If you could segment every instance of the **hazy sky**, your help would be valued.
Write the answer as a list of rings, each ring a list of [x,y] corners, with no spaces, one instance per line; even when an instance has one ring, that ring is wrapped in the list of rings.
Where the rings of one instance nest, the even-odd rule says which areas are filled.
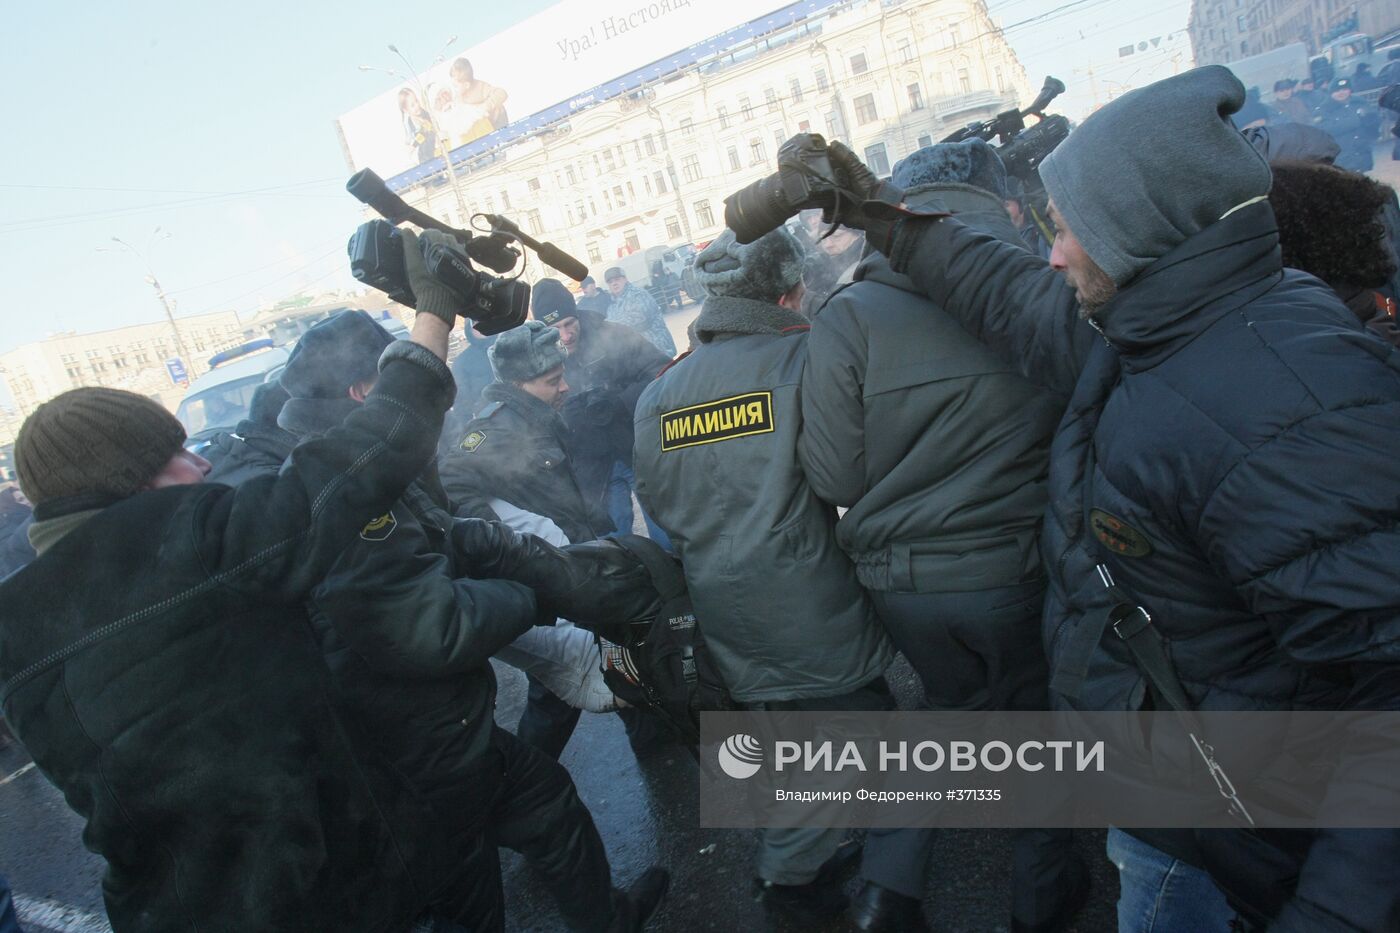
[[[179,316],[231,308],[245,313],[307,285],[346,286],[344,242],[360,220],[358,205],[342,190],[347,171],[333,123],[336,116],[397,84],[387,75],[357,70],[360,64],[402,68],[385,46],[392,42],[423,68],[455,34],[457,51],[551,5],[552,0],[515,0],[510,4],[421,0],[407,7],[367,2],[250,2],[218,5],[164,0],[129,0],[121,4],[26,4],[10,9],[0,66],[6,139],[0,150],[0,246],[6,299],[0,352],[59,330],[90,331],[160,318],[161,311],[135,255],[97,251],[118,236],[145,252],[157,225],[171,234],[149,253],[152,266],[177,303]],[[1005,26],[1044,16],[1007,33],[1035,82],[1052,72],[1072,86],[1060,109],[1079,117],[1098,99],[1172,72],[1167,56],[1160,52],[1119,59],[1118,47],[1185,29],[1190,0],[993,0],[992,10]],[[676,49],[704,37],[676,36]]]

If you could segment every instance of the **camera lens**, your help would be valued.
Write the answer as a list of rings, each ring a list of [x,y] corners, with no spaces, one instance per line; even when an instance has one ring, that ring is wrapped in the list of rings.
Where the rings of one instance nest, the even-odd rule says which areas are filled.
[[[779,175],[775,174],[766,177],[730,195],[725,201],[725,224],[735,232],[737,241],[741,244],[747,244],[784,224],[793,213],[786,204]]]

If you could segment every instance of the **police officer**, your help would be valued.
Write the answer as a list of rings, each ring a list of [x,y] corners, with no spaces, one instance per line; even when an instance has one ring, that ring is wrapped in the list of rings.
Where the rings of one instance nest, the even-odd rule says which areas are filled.
[[[564,563],[553,548],[477,519],[454,521],[439,484],[429,470],[383,513],[370,517],[308,599],[312,624],[343,702],[375,742],[445,818],[457,844],[472,853],[466,915],[481,929],[499,929],[503,921],[498,844],[522,852],[541,873],[573,930],[639,931],[666,889],[666,872],[653,868],[630,894],[612,888],[607,857],[588,810],[579,799],[566,770],[494,724],[495,681],[489,656],[535,625],[552,625],[558,615],[575,616],[580,593],[563,594],[569,574],[554,575],[559,592],[502,579],[508,565],[528,570],[533,584],[550,579],[528,565]],[[280,380],[290,395],[278,423],[307,445],[360,406],[374,384],[372,361],[393,338],[363,311],[344,311],[321,322],[301,337]],[[615,553],[597,550],[591,556],[616,558]]]
[[[645,390],[637,406],[635,458],[639,498],[672,537],[683,564],[695,611],[720,674],[736,701],[770,710],[882,710],[892,705],[882,674],[892,659],[892,648],[834,535],[835,510],[819,500],[799,468],[797,446],[802,420],[799,390],[807,346],[808,322],[795,310],[802,300],[803,255],[795,238],[783,228],[744,247],[727,230],[697,257],[696,276],[708,295],[695,325],[700,345]],[[829,829],[765,830],[758,868],[767,907],[809,925],[844,910],[847,900],[839,885],[818,876],[823,863],[837,851],[843,832]]]
[[[522,509],[549,518],[575,543],[595,539],[611,530],[611,521],[597,501],[586,499],[573,472],[569,431],[558,413],[570,388],[565,378],[566,351],[555,329],[538,321],[531,321],[500,336],[488,353],[497,381],[486,386],[481,395],[483,405],[474,419],[468,423],[453,449],[440,460],[440,473],[448,497],[459,507],[474,500],[502,499]],[[472,504],[474,515],[487,506]]]
[[[213,466],[207,481],[236,486],[253,477],[279,468],[296,444],[296,438],[275,423],[289,395],[277,379],[260,385],[253,395],[247,418],[239,422],[234,431],[216,435],[205,455]]]

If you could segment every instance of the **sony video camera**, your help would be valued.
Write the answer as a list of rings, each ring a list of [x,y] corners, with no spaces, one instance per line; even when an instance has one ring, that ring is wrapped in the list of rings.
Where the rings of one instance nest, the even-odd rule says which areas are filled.
[[[492,335],[519,326],[526,319],[531,287],[517,279],[497,277],[473,268],[466,252],[420,240],[425,265],[430,274],[454,293],[468,309],[465,313],[481,334]],[[378,219],[367,222],[357,229],[348,244],[351,271],[356,279],[384,292],[393,300],[409,307],[416,307],[416,299],[408,282],[403,252],[403,239],[399,229],[386,220]]]
[[[416,306],[404,263],[402,236],[395,225],[405,222],[448,233],[456,240],[457,247],[420,241],[427,270],[465,303],[476,330],[485,335],[497,334],[522,324],[528,312],[530,286],[518,277],[502,278],[474,269],[473,261],[502,274],[511,271],[522,254],[510,245],[514,241],[534,251],[544,262],[580,282],[588,274],[586,266],[551,243],[539,243],[502,215],[482,214],[493,228],[488,234],[478,235],[468,230],[454,228],[408,205],[371,170],[365,169],[352,176],[345,187],[357,199],[379,212],[385,219],[370,221],[358,228],[347,245],[352,273],[356,279],[385,292],[392,300],[411,307]]]
[[[1069,121],[1061,115],[1046,115],[1044,111],[1054,98],[1065,91],[1065,83],[1053,77],[1047,77],[1037,98],[1026,109],[1006,111],[987,121],[971,124],[944,138],[941,142],[954,143],[977,137],[989,142],[996,138],[1000,143],[996,150],[1009,175],[1019,179],[1027,190],[1038,190],[1041,186],[1037,170],[1042,161],[1069,135]],[[1029,116],[1038,117],[1037,123],[1027,129],[1024,119]]]

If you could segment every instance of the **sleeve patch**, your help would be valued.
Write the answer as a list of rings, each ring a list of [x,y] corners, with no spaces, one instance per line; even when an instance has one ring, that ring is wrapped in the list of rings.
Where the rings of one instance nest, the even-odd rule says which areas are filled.
[[[475,451],[486,439],[484,432],[474,430],[468,434],[461,442],[460,447],[463,450],[469,452]]]

